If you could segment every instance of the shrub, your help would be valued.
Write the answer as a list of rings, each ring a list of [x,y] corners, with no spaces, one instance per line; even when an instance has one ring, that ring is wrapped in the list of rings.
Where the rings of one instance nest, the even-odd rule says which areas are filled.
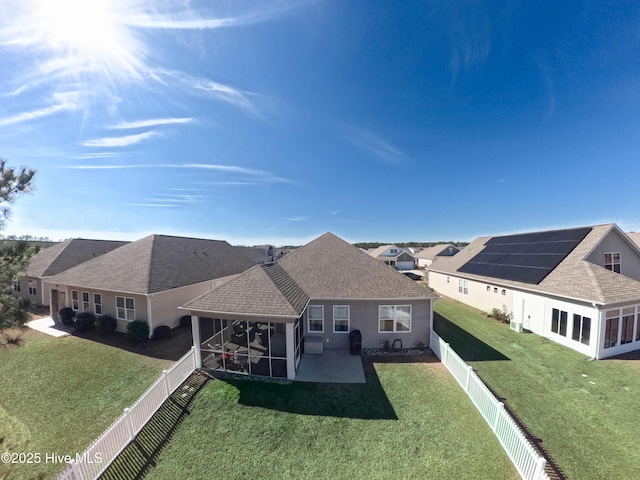
[[[110,333],[116,330],[117,326],[117,320],[113,317],[107,314],[96,317],[95,327],[97,331],[101,334],[105,334]]]
[[[502,311],[497,308],[493,308],[489,314],[488,315],[489,317],[499,321],[503,323],[510,323],[511,318],[511,314],[509,313],[505,307]]]
[[[191,325],[191,316],[189,315],[185,315],[180,318],[180,326],[185,327],[190,327]]]
[[[170,327],[163,325],[164,326],[159,326],[154,329],[153,335],[153,339],[156,340],[163,340],[169,338],[171,334],[171,330]]]
[[[150,331],[148,322],[141,320],[136,320],[129,323],[127,327],[127,332],[130,337],[134,340],[147,340],[149,336],[149,331]]]
[[[96,316],[90,312],[81,312],[76,314],[75,318],[73,321],[73,327],[76,332],[84,332],[94,328],[96,320]]]
[[[64,307],[66,308],[62,308],[59,312],[60,319],[62,324],[65,325],[72,325],[75,314],[74,310],[69,307]]]

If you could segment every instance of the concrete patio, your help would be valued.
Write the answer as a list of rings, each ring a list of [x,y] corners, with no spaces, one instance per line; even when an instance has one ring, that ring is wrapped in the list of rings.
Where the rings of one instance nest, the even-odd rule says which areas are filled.
[[[351,355],[348,350],[336,350],[324,349],[324,353],[319,355],[311,354],[304,354],[302,358],[296,374],[295,381],[324,383],[366,383],[361,359],[360,355]]]

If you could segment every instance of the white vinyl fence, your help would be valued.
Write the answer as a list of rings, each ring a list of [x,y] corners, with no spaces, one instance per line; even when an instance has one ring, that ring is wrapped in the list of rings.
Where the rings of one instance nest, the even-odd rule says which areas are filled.
[[[195,369],[195,346],[189,351],[168,370],[163,371],[162,375],[130,408],[126,408],[121,416],[96,440],[86,449],[84,453],[71,460],[63,472],[58,476],[56,480],[85,480],[94,479],[101,475],[122,450],[127,446],[168,397],[187,379]]]
[[[430,338],[430,348],[442,362],[464,390],[491,428],[521,476],[524,480],[548,480],[548,476],[544,471],[547,462],[532,446],[514,420],[504,408],[504,404],[497,399],[475,373],[472,368],[463,361],[449,345],[445,342],[432,330]]]

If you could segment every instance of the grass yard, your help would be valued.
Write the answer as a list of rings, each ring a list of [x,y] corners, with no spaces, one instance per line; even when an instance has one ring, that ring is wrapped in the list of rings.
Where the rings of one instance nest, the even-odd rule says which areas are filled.
[[[441,299],[434,303],[434,328],[479,374],[509,404],[535,435],[543,440],[543,444],[569,478],[582,480],[597,479],[637,479],[640,474],[640,448],[638,444],[638,426],[640,422],[640,361],[610,360],[590,361],[583,355],[534,334],[512,332],[507,325],[488,318],[480,311],[449,299]]]
[[[25,328],[20,346],[0,345],[0,452],[41,453],[41,463],[28,465],[8,465],[0,463],[0,479],[53,479],[64,467],[64,463],[45,463],[45,454],[73,455],[80,453],[120,415],[125,407],[130,406],[172,362],[148,357],[77,337],[56,338]]]
[[[262,479],[384,479],[395,478],[518,479],[517,472],[482,418],[444,367],[432,356],[422,356],[427,362],[411,363],[365,363],[366,385],[293,383],[284,385],[247,380],[212,380],[200,391],[191,407],[191,411],[157,459],[157,466],[149,471],[148,478],[173,480],[177,478]]]

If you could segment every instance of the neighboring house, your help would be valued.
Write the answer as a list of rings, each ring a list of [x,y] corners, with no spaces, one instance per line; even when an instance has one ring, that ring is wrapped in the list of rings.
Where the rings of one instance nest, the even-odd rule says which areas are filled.
[[[414,255],[418,267],[424,268],[429,267],[438,257],[451,257],[458,253],[460,249],[451,244],[439,244],[422,250]]]
[[[259,264],[268,263],[272,262],[276,260],[276,252],[273,246],[269,245],[263,245],[259,246],[255,246],[249,247],[241,246],[235,247],[242,251],[246,256],[253,260],[255,264]]]
[[[627,234],[636,245],[640,246],[640,233],[638,232],[627,232]]]
[[[428,285],[439,293],[486,311],[496,308],[512,314],[512,327],[516,329],[524,328],[594,358],[600,359],[640,349],[640,249],[616,224],[493,237],[478,238],[453,257],[440,259],[428,269]]]
[[[223,241],[159,235],[152,235],[131,243],[47,279],[47,284],[51,291],[52,305],[51,314],[56,315],[61,307],[66,306],[76,311],[89,311],[97,315],[109,314],[118,320],[118,331],[125,331],[128,323],[134,320],[148,321],[151,333],[155,327],[163,325],[174,327],[179,324],[179,320],[185,313],[177,308],[186,302],[208,291],[216,285],[217,279],[241,273],[256,264],[244,255],[241,250]]]
[[[436,294],[386,266],[333,234],[327,233],[289,254],[273,264],[256,266],[185,305],[184,309],[190,311],[199,367],[237,371],[254,375],[294,378],[302,353],[322,353],[325,349],[345,349],[350,347],[350,332],[360,330],[362,347],[383,347],[385,341],[391,344],[398,338],[403,347],[414,347],[420,343],[428,345],[432,318],[432,301],[438,298]]]
[[[13,290],[14,295],[29,298],[34,305],[43,306],[48,306],[50,302],[49,293],[43,286],[43,282],[49,277],[60,273],[84,262],[104,254],[124,245],[129,242],[83,239],[69,239],[42,249],[30,259],[29,263],[24,276],[20,277]]]
[[[408,249],[402,248],[395,245],[384,245],[368,251],[369,255],[377,259],[385,264],[389,265],[399,270],[411,270],[415,268],[415,259]]]

